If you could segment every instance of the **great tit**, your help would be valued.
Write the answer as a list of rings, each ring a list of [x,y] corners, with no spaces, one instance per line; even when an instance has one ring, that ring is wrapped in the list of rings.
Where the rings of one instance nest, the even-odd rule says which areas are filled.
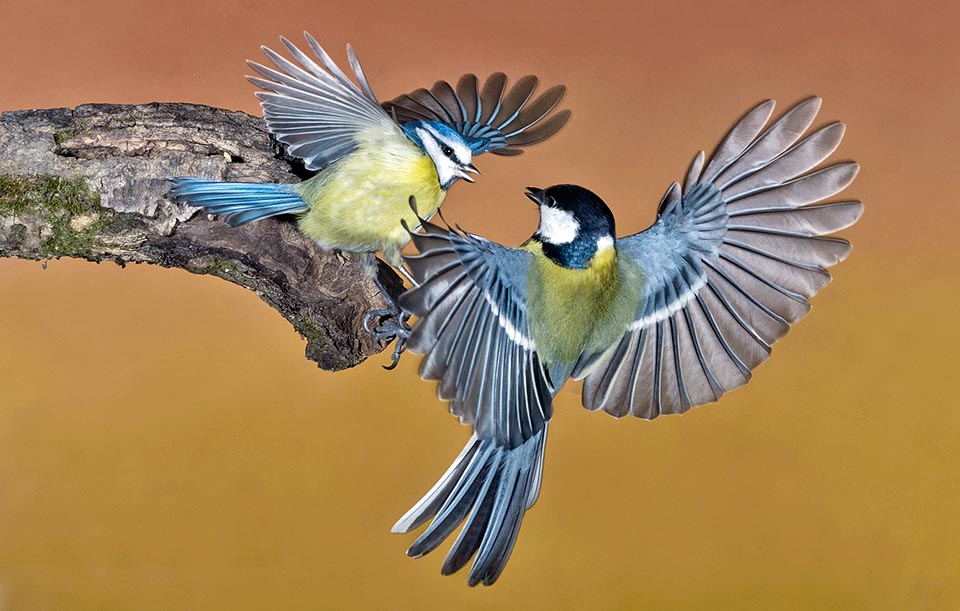
[[[650,419],[716,401],[721,395],[748,382],[753,369],[770,355],[773,344],[810,310],[809,298],[831,280],[827,268],[846,258],[852,248],[846,240],[823,236],[853,225],[863,209],[858,201],[817,204],[851,184],[859,165],[843,161],[811,172],[837,148],[844,131],[843,123],[830,123],[802,138],[820,108],[819,98],[802,100],[765,129],[775,104],[768,100],[751,109],[730,131],[706,163],[702,150],[692,161],[683,184],[673,182],[660,203],[656,222],[644,232],[617,239],[613,214],[599,196],[580,186],[562,185],[526,191],[541,213],[538,230],[519,248],[508,248],[477,236],[424,222],[423,232],[411,234],[418,253],[405,259],[418,285],[400,296],[400,308],[419,319],[406,343],[410,351],[424,355],[419,375],[438,382],[438,395],[473,433],[465,448],[434,487],[392,528],[402,534],[432,520],[407,553],[415,558],[431,552],[464,523],[441,569],[444,574],[454,573],[475,557],[468,579],[470,585],[495,583],[509,558],[525,511],[536,502],[541,483],[545,439],[555,394],[568,378],[583,380],[582,401],[586,409]]]

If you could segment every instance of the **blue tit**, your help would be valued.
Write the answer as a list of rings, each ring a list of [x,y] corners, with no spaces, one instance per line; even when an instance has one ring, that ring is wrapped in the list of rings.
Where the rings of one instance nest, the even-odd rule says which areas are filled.
[[[351,47],[347,47],[349,62],[356,84],[340,69],[311,35],[304,33],[314,58],[283,37],[280,41],[293,58],[293,62],[265,46],[261,48],[277,69],[251,61],[247,62],[260,76],[247,78],[265,91],[258,92],[268,130],[315,175],[299,184],[230,183],[198,178],[175,178],[172,193],[177,202],[198,206],[235,226],[280,214],[297,214],[299,228],[322,247],[360,253],[382,252],[387,262],[399,267],[401,249],[410,240],[400,220],[414,226],[418,219],[407,203],[411,195],[417,198],[420,214],[427,218],[435,214],[451,186],[460,178],[473,183],[473,157],[487,151],[501,155],[519,155],[522,147],[542,141],[556,133],[569,120],[570,110],[555,111],[566,89],[557,85],[534,98],[538,78],[527,75],[508,90],[504,73],[492,74],[481,87],[475,74],[463,75],[455,88],[441,80],[431,90],[421,89],[381,105],[375,96]]]
[[[445,575],[459,570],[473,558],[468,583],[491,585],[499,577],[511,553],[523,515],[536,501],[541,484],[545,440],[555,394],[567,379],[583,380],[582,401],[586,409],[650,419],[712,402],[750,380],[752,370],[770,355],[773,344],[810,310],[810,298],[831,280],[827,268],[846,258],[852,247],[845,240],[824,236],[852,225],[862,214],[861,202],[819,203],[849,186],[859,167],[847,161],[812,171],[837,148],[845,127],[832,122],[801,138],[820,108],[819,98],[801,101],[766,128],[775,104],[768,100],[753,108],[732,128],[706,163],[703,151],[695,157],[682,186],[674,181],[660,203],[656,222],[644,232],[617,239],[613,214],[599,196],[574,184],[527,190],[540,212],[539,228],[521,248],[508,248],[482,238],[428,223],[412,237],[418,252],[405,261],[419,285],[401,295],[400,307],[419,318],[408,340],[408,349],[423,356],[420,377],[438,381],[438,395],[473,433],[467,445],[435,486],[393,527],[400,534],[431,521],[407,552],[415,558],[430,553],[463,524],[441,569]]]

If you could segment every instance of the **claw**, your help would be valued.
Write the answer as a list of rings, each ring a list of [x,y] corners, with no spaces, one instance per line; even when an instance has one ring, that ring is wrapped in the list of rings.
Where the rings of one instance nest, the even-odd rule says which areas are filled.
[[[397,336],[397,340],[391,356],[392,364],[381,366],[387,371],[395,369],[399,362],[401,354],[405,351],[406,337]]]
[[[375,337],[375,339],[379,339],[376,332],[381,325],[372,326],[372,322],[377,319],[395,317],[398,315],[397,309],[376,309],[368,312],[364,317],[363,322],[363,326],[366,331]]]
[[[384,309],[372,310],[365,315],[363,324],[366,331],[371,334],[374,340],[388,343],[397,340],[391,355],[391,364],[383,367],[387,370],[393,370],[398,364],[401,356],[405,349],[407,340],[411,334],[412,330],[408,322],[410,315],[402,312],[397,308],[392,309]],[[373,320],[378,320],[377,325],[373,324]]]
[[[398,365],[401,355],[405,351],[406,341],[410,337],[412,330],[408,322],[410,315],[401,310],[395,298],[391,296],[380,282],[376,275],[375,259],[374,264],[370,266],[373,275],[369,278],[378,289],[388,304],[387,308],[372,310],[366,313],[363,319],[363,327],[372,337],[376,341],[382,341],[388,344],[392,341],[397,340],[391,356],[391,364],[383,367],[387,370],[392,370]],[[416,211],[416,199],[412,195],[409,202]],[[401,267],[401,272],[410,279],[415,286],[417,285]]]

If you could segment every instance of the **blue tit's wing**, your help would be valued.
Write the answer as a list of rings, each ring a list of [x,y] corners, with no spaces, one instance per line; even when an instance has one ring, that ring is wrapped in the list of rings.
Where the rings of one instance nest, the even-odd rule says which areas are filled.
[[[397,97],[383,105],[401,123],[418,120],[439,121],[458,131],[469,143],[474,155],[488,151],[500,155],[519,155],[522,147],[538,143],[552,136],[563,127],[571,115],[571,111],[566,109],[554,112],[565,92],[564,85],[554,86],[533,99],[533,95],[538,83],[537,77],[531,75],[522,78],[507,91],[506,86],[507,77],[502,73],[495,73],[488,78],[481,89],[475,74],[462,75],[455,89],[446,81],[438,81],[430,90],[422,89]]]
[[[693,406],[715,401],[723,394],[748,382],[752,370],[769,356],[773,343],[810,310],[809,298],[831,280],[827,268],[846,258],[851,244],[841,239],[821,237],[852,225],[862,213],[862,204],[853,201],[812,205],[841,191],[853,180],[859,166],[847,161],[810,172],[836,149],[845,130],[841,123],[829,123],[797,142],[813,121],[821,102],[816,97],[798,103],[764,131],[774,105],[768,100],[749,111],[724,138],[704,168],[702,152],[697,155],[687,174],[682,193],[678,182],[672,185],[661,202],[656,223],[646,231],[620,240],[617,247],[626,264],[636,265],[647,283],[634,321],[617,345],[604,354],[583,359],[574,375],[585,378],[583,403],[590,410],[602,409],[618,417],[628,413],[643,418],[684,411]]]
[[[462,422],[474,425],[474,436],[444,476],[394,527],[394,532],[407,532],[433,518],[431,523],[407,551],[416,558],[433,550],[461,524],[465,524],[441,568],[444,574],[455,572],[476,555],[468,580],[470,585],[494,583],[513,549],[523,514],[534,503],[538,495],[547,423],[551,416],[553,388],[537,354],[527,321],[526,282],[531,253],[501,246],[471,235],[458,233],[424,222],[424,231],[411,236],[420,253],[405,260],[419,286],[404,293],[399,300],[402,309],[420,318],[406,347],[425,356],[420,371],[422,377],[439,381],[438,392]]]
[[[251,82],[265,90],[257,93],[268,129],[281,142],[287,145],[289,154],[302,159],[307,170],[317,170],[356,149],[360,140],[388,136],[404,137],[398,126],[380,106],[369,85],[351,46],[347,47],[349,63],[359,85],[351,81],[310,34],[305,32],[306,39],[316,58],[311,58],[283,36],[280,40],[296,61],[291,61],[265,46],[261,48],[275,66],[276,70],[248,60],[248,65],[265,78],[247,77]]]

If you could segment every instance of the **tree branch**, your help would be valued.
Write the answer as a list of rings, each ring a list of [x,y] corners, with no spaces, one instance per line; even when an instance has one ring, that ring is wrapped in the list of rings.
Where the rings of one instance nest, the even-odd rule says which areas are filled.
[[[286,157],[258,119],[244,113],[188,104],[158,103],[143,105],[86,105],[71,109],[17,111],[0,114],[0,256],[39,259],[74,257],[94,261],[112,260],[119,264],[150,263],[219,277],[249,289],[284,316],[307,341],[306,356],[330,371],[352,367],[382,349],[363,329],[362,318],[368,310],[386,305],[376,289],[361,273],[356,256],[321,249],[299,231],[290,219],[266,219],[234,229],[193,207],[173,203],[167,196],[170,177],[182,175],[251,182],[296,182],[298,168]],[[388,266],[380,264],[380,279],[392,291],[399,292],[403,283]]]

